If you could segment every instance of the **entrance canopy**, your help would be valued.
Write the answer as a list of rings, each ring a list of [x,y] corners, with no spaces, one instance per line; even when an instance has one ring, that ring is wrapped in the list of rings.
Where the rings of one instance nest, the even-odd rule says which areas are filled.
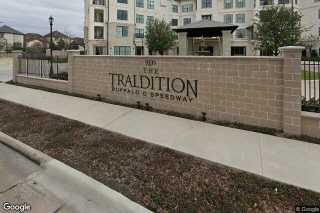
[[[203,21],[194,22],[172,30],[178,33],[182,32],[186,32],[188,37],[222,37],[223,35],[222,31],[231,31],[232,34],[238,27],[238,26],[230,24],[226,24],[222,22],[206,20],[201,20]]]

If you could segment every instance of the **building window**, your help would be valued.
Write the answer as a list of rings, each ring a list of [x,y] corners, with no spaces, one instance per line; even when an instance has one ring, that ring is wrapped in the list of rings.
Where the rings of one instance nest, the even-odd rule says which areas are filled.
[[[99,26],[95,26],[94,29],[94,38],[97,39],[104,39],[104,27]]]
[[[246,0],[236,0],[236,7],[239,8],[245,8],[246,6]]]
[[[114,55],[131,55],[131,50],[130,46],[115,46],[114,49]]]
[[[212,18],[212,15],[202,15],[201,18],[202,16],[202,20],[210,20],[211,22]]]
[[[105,5],[105,1],[103,0],[93,0],[93,4],[96,5]]]
[[[128,27],[126,26],[117,26],[116,31],[118,37],[128,37]]]
[[[138,38],[144,38],[144,29],[142,28],[136,28],[135,33],[135,37]]]
[[[192,12],[193,10],[193,4],[186,4],[182,5],[182,12],[187,13],[188,12]]]
[[[120,20],[128,20],[128,11],[126,10],[117,10],[117,19]]]
[[[143,8],[144,8],[144,0],[136,0],[136,7]]]
[[[227,24],[233,24],[233,15],[231,14],[227,14],[225,15],[224,16],[224,23]]]
[[[172,19],[171,22],[171,26],[178,26],[178,19]]]
[[[260,0],[260,6],[271,5],[275,4],[274,3],[273,0]]]
[[[202,8],[212,8],[212,0],[202,0]]]
[[[17,48],[21,48],[22,47],[22,43],[20,42],[14,42],[13,45],[13,47]]]
[[[147,0],[147,8],[150,9],[154,9],[155,7],[155,0]]]
[[[246,47],[231,47],[231,55],[234,56],[246,56]]]
[[[236,38],[242,39],[247,38],[247,30],[245,29],[237,29],[235,35],[236,33]]]
[[[104,10],[96,9],[94,11],[94,18],[95,22],[104,22]]]
[[[289,0],[278,0],[278,4],[289,4],[290,3]]]
[[[146,24],[148,25],[154,22],[154,16],[147,16]]]
[[[127,4],[128,4],[128,0],[117,0],[118,3]]]
[[[227,9],[233,8],[233,0],[224,0],[224,8]]]
[[[236,14],[236,23],[241,23],[239,24],[244,23],[245,23],[245,14]]]
[[[178,5],[172,5],[172,12],[177,13],[178,13]]]
[[[136,23],[143,24],[144,24],[144,15],[138,15],[137,13],[136,18]]]
[[[103,55],[104,53],[104,47],[100,46],[96,46],[95,49],[95,55]]]
[[[183,21],[183,25],[186,25],[191,23],[191,18],[184,18]]]

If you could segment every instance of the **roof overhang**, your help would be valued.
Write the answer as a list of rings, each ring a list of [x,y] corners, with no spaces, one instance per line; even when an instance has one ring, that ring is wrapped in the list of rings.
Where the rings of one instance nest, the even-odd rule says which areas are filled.
[[[237,25],[223,24],[225,23],[214,21],[209,21],[205,20],[197,22],[195,22],[172,30],[178,33],[181,32],[187,32],[187,36],[190,37],[221,37],[223,31],[230,31],[233,33],[238,27]]]

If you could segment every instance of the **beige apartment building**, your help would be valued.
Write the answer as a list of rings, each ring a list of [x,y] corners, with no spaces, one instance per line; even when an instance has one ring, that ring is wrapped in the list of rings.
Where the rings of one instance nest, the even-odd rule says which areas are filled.
[[[12,28],[6,25],[2,25],[4,26],[0,26],[0,43],[1,43],[0,47],[0,51],[3,50],[15,48],[22,48],[24,44],[24,35],[23,33]]]
[[[150,54],[144,37],[147,23],[156,18],[166,20],[178,34],[179,40],[176,47],[169,51],[168,54],[175,55],[260,55],[260,53],[256,48],[256,42],[254,39],[254,24],[257,20],[258,12],[264,7],[275,5],[283,5],[289,7],[293,6],[296,10],[300,10],[303,15],[303,26],[309,26],[311,30],[308,33],[319,35],[320,0],[85,0],[85,41],[87,54],[92,55],[146,55]]]

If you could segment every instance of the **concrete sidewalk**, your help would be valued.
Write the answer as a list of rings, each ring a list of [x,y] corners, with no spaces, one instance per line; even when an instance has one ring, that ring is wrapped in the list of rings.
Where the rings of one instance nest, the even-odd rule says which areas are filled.
[[[206,123],[149,112],[69,96],[5,84],[0,84],[0,98],[6,100],[21,104],[79,121],[132,137],[180,151],[199,157],[260,175],[282,182],[298,186],[315,191],[320,192],[320,146],[299,141],[291,140],[258,133],[224,127]]]

